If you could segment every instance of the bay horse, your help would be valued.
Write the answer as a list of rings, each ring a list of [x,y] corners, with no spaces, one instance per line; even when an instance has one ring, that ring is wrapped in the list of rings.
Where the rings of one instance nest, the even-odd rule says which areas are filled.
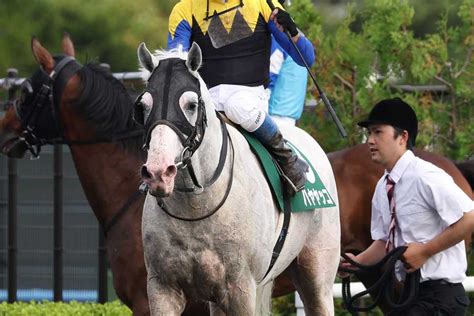
[[[35,153],[42,144],[64,143],[69,145],[78,176],[88,201],[98,221],[104,230],[108,257],[113,275],[114,288],[120,300],[130,308],[134,315],[150,315],[146,290],[146,270],[143,257],[143,249],[141,235],[141,218],[144,196],[138,192],[140,181],[138,170],[145,160],[146,153],[141,149],[142,128],[132,120],[133,103],[122,83],[97,64],[93,63],[82,66],[74,60],[75,50],[69,35],[65,34],[62,39],[63,55],[53,57],[40,43],[36,38],[32,38],[31,44],[33,55],[41,68],[22,85],[20,98],[14,107],[10,108],[0,122],[0,151],[10,157],[21,158],[29,148]],[[198,306],[188,311],[187,315],[207,314],[207,310]]]
[[[148,296],[152,315],[180,315],[188,300],[210,301],[211,314],[242,315],[269,315],[272,281],[290,265],[293,283],[301,297],[307,315],[334,315],[332,288],[339,261],[340,247],[339,215],[336,186],[330,164],[324,152],[314,139],[299,128],[286,129],[285,136],[315,168],[335,205],[320,209],[312,204],[309,211],[292,213],[283,248],[273,267],[269,269],[274,247],[284,220],[260,165],[240,131],[224,122],[216,111],[208,90],[198,71],[203,60],[199,46],[194,42],[188,53],[178,50],[165,52],[157,51],[153,56],[142,42],[138,50],[139,62],[149,75],[146,88],[136,103],[136,117],[145,127],[144,145],[148,151],[147,160],[141,170],[142,178],[149,188],[143,209],[142,232],[148,278]]]

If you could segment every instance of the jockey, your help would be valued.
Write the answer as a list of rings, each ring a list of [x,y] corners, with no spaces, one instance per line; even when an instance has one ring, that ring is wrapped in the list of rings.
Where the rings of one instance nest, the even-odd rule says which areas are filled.
[[[288,183],[288,192],[292,195],[303,189],[306,179],[307,164],[296,155],[285,142],[280,131],[275,123],[268,114],[268,99],[265,89],[269,81],[269,66],[272,35],[283,49],[300,65],[305,66],[298,53],[283,30],[287,30],[309,66],[314,63],[314,49],[311,43],[297,28],[294,22],[278,1],[274,4],[277,8],[272,12],[266,0],[182,0],[174,6],[169,19],[168,49],[181,47],[187,51],[194,41],[202,48],[203,66],[199,71],[203,79],[207,84],[216,109],[224,112],[229,119],[249,132],[253,133],[273,155],[279,163]]]

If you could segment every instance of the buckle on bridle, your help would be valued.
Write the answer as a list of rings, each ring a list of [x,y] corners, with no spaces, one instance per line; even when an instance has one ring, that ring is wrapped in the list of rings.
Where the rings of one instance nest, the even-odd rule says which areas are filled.
[[[177,170],[178,169],[185,169],[188,165],[191,159],[192,155],[192,151],[191,151],[189,146],[186,146],[181,153],[179,159],[176,163]]]
[[[24,132],[23,130],[22,137],[19,138],[25,143],[25,144],[28,150],[30,151],[31,155],[30,160],[36,160],[40,158],[41,146],[36,136],[33,132],[31,128],[28,126]]]

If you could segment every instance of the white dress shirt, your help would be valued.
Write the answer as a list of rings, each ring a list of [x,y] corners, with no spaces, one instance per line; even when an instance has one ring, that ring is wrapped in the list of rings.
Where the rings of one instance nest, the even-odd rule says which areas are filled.
[[[395,247],[402,246],[412,242],[426,243],[433,239],[451,225],[459,220],[465,213],[474,209],[474,201],[461,190],[447,173],[434,165],[415,156],[409,149],[396,163],[390,174],[391,179],[395,182],[394,194],[397,223],[395,234]],[[441,279],[453,283],[462,282],[466,277],[467,263],[464,240],[455,245],[430,257],[421,268],[421,282],[429,280],[437,280]],[[372,201],[371,235],[373,239],[386,241],[391,217],[386,189],[386,171],[382,178],[378,181]],[[403,266],[399,263],[396,268],[396,274],[399,279],[403,278],[405,273]]]

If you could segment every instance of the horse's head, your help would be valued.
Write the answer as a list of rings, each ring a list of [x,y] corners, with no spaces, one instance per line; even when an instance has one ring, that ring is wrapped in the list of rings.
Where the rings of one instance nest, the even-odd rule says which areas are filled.
[[[35,155],[42,143],[60,136],[60,129],[57,117],[59,111],[57,106],[65,89],[66,83],[81,66],[74,60],[74,48],[69,36],[65,34],[62,41],[64,55],[53,57],[40,43],[34,36],[31,42],[33,55],[41,68],[22,83],[19,98],[15,101],[14,106],[10,108],[0,122],[0,152],[11,157],[21,158],[28,149]]]
[[[210,109],[205,106],[209,97],[205,85],[197,73],[202,61],[201,51],[198,45],[194,44],[187,55],[181,51],[159,52],[154,57],[142,42],[138,50],[138,56],[142,67],[150,73],[146,88],[136,101],[135,119],[145,126],[145,146],[148,150],[148,158],[141,170],[141,174],[144,181],[148,186],[151,194],[162,197],[169,196],[174,189],[175,179],[178,169],[187,165],[193,154],[202,143],[207,124],[207,119]]]
[[[74,59],[75,52],[73,44],[68,34],[64,34],[62,41],[63,55],[52,56],[34,36],[31,42],[33,55],[40,67],[32,76],[24,81],[21,90],[21,95],[0,123],[0,148],[1,152],[13,157],[21,157],[28,149],[36,157],[42,145],[49,144],[86,145],[107,142],[119,142],[138,153],[137,138],[142,135],[142,130],[132,119],[133,104],[124,85],[109,72],[96,63],[90,63],[83,66]]]

